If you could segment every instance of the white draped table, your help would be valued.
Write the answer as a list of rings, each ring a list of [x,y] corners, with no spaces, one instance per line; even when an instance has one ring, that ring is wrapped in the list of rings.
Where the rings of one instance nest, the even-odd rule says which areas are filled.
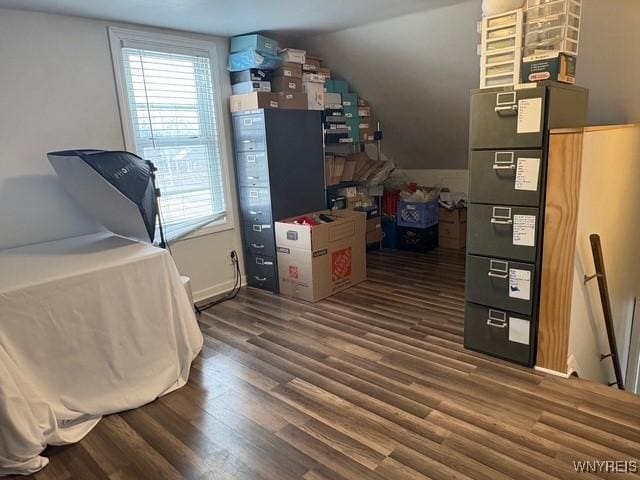
[[[141,406],[184,385],[188,378],[191,363],[202,347],[203,339],[189,300],[171,255],[164,250],[107,233],[96,234],[0,251],[0,475],[15,473],[28,474],[43,468],[49,461],[40,455],[46,446],[77,442],[97,424],[101,416]]]

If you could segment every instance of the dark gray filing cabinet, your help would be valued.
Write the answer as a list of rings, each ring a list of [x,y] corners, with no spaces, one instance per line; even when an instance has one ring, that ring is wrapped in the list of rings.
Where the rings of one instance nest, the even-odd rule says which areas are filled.
[[[588,91],[582,88],[551,82],[544,82],[525,89],[502,88],[474,90],[471,95],[470,122],[470,174],[466,276],[465,347],[524,365],[533,366],[535,362],[542,254],[544,235],[544,214],[549,130],[557,128],[577,128],[585,125],[588,105]]]
[[[274,222],[290,217],[324,209],[326,205],[325,193],[324,162],[321,113],[317,111],[266,109],[232,114],[233,123],[237,181],[247,280],[248,285],[278,292],[278,277]]]

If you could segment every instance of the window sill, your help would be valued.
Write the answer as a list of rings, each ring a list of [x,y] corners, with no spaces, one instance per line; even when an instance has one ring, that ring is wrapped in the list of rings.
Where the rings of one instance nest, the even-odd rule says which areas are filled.
[[[206,236],[234,229],[234,225],[228,215],[227,217],[195,231],[177,240],[172,243],[180,243],[192,239],[204,236]]]

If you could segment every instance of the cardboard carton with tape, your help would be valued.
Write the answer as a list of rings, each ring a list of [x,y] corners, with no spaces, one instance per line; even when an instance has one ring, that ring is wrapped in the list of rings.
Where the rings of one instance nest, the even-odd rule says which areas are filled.
[[[314,225],[295,223],[300,217],[289,218],[275,223],[279,281],[281,294],[312,302],[318,301],[366,280],[366,259],[365,248],[366,226],[366,213],[346,210],[331,212],[327,210],[309,214],[302,217],[314,219],[332,217],[333,221]]]

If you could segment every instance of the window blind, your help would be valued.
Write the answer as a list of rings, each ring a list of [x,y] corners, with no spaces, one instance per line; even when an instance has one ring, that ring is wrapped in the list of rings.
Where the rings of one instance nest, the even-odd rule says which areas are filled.
[[[184,54],[123,46],[122,53],[127,93],[137,154],[153,162],[157,168],[157,184],[161,191],[160,210],[167,238],[170,242],[226,215],[225,197],[217,123],[210,59],[206,56]]]

